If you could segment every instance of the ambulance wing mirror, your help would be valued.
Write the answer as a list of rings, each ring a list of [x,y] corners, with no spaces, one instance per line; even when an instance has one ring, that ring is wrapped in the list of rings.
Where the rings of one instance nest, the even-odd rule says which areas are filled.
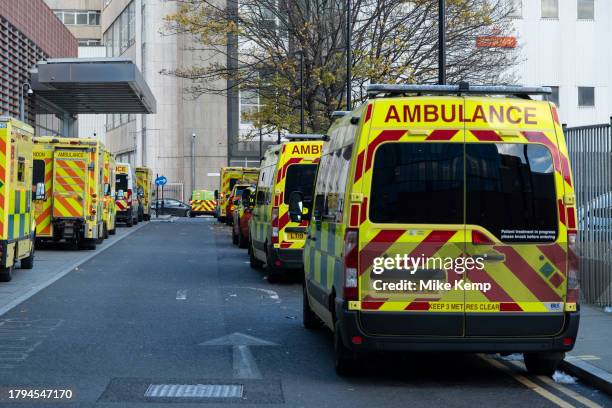
[[[40,182],[36,184],[36,188],[34,200],[45,200],[46,198],[45,190],[45,186],[44,182]]]
[[[303,205],[304,197],[303,193],[299,191],[294,191],[290,194],[289,201],[289,217],[292,222],[301,222],[303,216],[307,210]]]
[[[219,191],[217,190],[214,191],[214,196],[215,200],[218,200],[219,196]]]

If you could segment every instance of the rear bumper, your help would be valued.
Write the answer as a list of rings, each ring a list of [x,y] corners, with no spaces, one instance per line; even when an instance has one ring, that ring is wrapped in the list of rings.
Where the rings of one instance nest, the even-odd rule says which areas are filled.
[[[364,331],[360,323],[358,311],[349,311],[345,301],[335,300],[336,315],[340,324],[343,342],[349,349],[360,352],[385,351],[431,351],[501,353],[530,352],[563,352],[570,351],[574,345],[567,346],[563,344],[563,338],[570,337],[576,340],[579,324],[579,312],[566,313],[565,323],[561,332],[555,336],[547,337],[518,337],[514,336],[482,337],[401,336],[377,335],[368,334]],[[353,344],[351,340],[353,336],[360,336],[363,341],[358,345]]]
[[[116,221],[120,221],[122,222],[129,221],[132,217],[133,219],[132,210],[127,210],[125,211],[117,211],[116,214]]]
[[[202,211],[195,210],[191,210],[191,212],[192,214],[197,216],[200,215],[208,215],[215,216],[216,214],[217,213],[213,210],[214,211],[206,211],[202,210]]]
[[[270,250],[272,261],[276,265],[277,261],[280,261],[280,263],[277,267],[282,269],[299,270],[303,269],[303,258],[302,260],[303,249],[289,249],[273,248]]]

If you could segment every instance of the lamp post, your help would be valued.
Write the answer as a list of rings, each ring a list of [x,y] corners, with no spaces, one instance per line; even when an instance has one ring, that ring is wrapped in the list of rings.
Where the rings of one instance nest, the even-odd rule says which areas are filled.
[[[438,19],[438,85],[446,85],[446,48],[445,19],[446,21],[445,12],[445,0],[439,0],[438,7],[439,14]]]
[[[300,58],[300,133],[303,134],[305,133],[304,102],[304,54],[303,50],[299,52]]]
[[[29,95],[33,95],[33,91],[30,86],[29,82],[25,82],[20,86],[19,91],[19,100],[20,116],[20,120],[21,122],[25,122],[25,94]]]
[[[347,92],[346,96],[347,100],[347,111],[351,110],[352,103],[351,99],[352,97],[351,93],[352,65],[351,37],[352,33],[351,24],[351,0],[347,0],[346,35],[346,84]]]
[[[191,150],[191,173],[192,187],[192,191],[194,191],[196,186],[195,181],[195,150],[196,132],[192,133]]]

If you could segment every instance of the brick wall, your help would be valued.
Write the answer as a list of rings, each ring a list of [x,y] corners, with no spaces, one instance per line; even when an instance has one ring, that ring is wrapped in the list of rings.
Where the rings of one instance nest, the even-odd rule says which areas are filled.
[[[0,0],[0,15],[32,41],[50,58],[69,57],[77,57],[78,49],[77,40],[56,16],[43,0]]]

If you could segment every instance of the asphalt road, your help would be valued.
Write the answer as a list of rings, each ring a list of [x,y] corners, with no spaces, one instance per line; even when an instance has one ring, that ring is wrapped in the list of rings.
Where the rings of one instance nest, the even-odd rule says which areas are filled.
[[[177,220],[171,223],[150,223],[96,256],[0,317],[0,406],[71,406],[86,407],[207,406],[362,407],[452,407],[495,406],[499,407],[612,406],[611,398],[582,384],[564,385],[526,375],[519,362],[500,360],[485,356],[454,354],[387,356],[375,356],[363,362],[361,374],[353,378],[338,378],[333,367],[331,334],[324,330],[309,332],[301,326],[301,286],[298,279],[275,285],[268,284],[262,272],[249,269],[247,253],[232,245],[228,228],[207,218]],[[9,400],[8,389],[49,389],[70,389],[73,393],[72,402],[56,401],[51,403]],[[168,397],[171,392],[183,392],[192,397]],[[220,397],[216,392],[243,396],[234,398]]]

